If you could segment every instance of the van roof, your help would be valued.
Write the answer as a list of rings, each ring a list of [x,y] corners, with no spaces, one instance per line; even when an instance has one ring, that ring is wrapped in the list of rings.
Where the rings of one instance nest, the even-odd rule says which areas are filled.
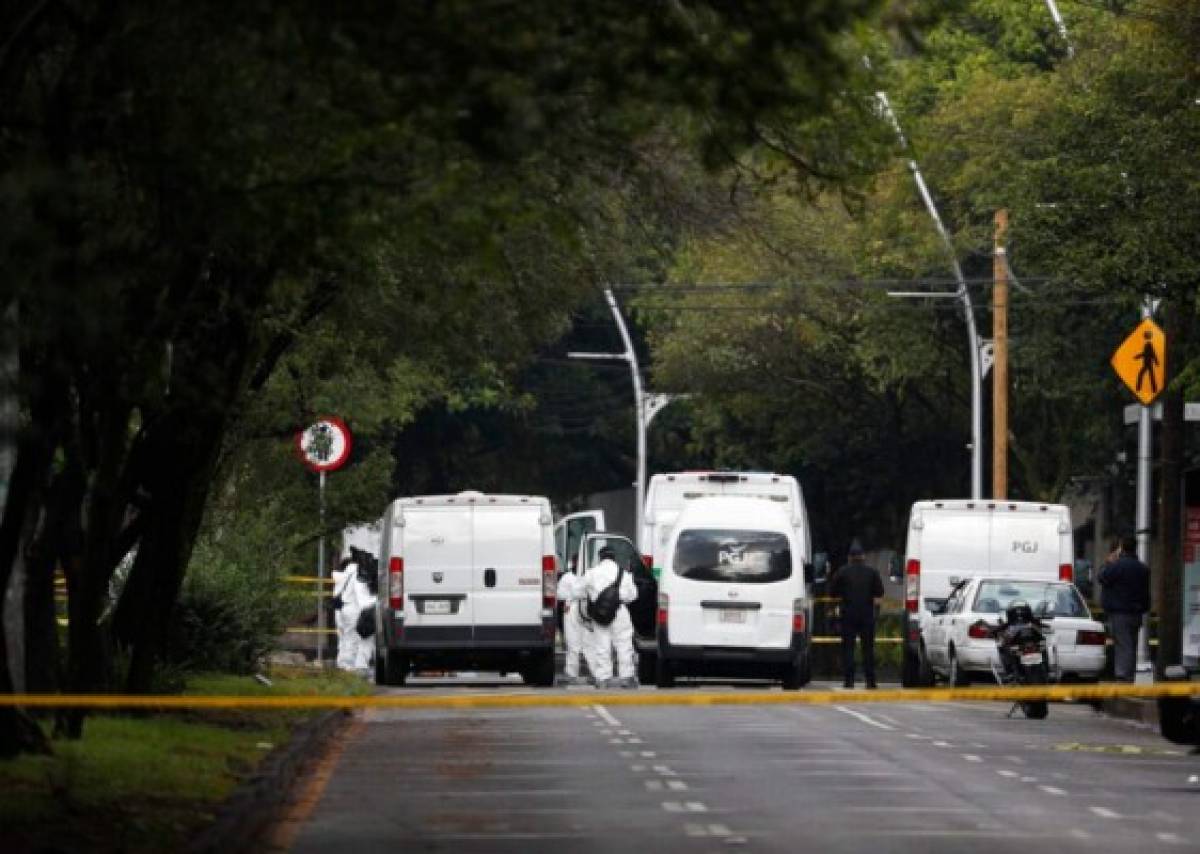
[[[671,473],[659,473],[652,476],[651,481],[682,482],[712,482],[716,483],[745,482],[765,483],[770,482],[788,482],[794,480],[793,476],[768,472],[720,471],[697,470]]]
[[[759,497],[730,495],[698,498],[688,503],[680,514],[676,523],[678,527],[701,525],[728,528],[736,527],[754,530],[789,529],[793,527],[791,520],[784,506]]]
[[[476,491],[465,491],[455,494],[401,497],[394,502],[397,506],[408,509],[426,506],[487,506],[491,505],[502,506],[511,506],[530,505],[545,509],[549,509],[549,498],[542,496],[511,494],[488,494]]]
[[[979,499],[930,499],[915,502],[912,507],[912,512],[944,509],[965,512],[975,511],[980,512],[996,511],[1003,512],[1043,512],[1051,514],[1069,514],[1067,505],[1039,502]]]

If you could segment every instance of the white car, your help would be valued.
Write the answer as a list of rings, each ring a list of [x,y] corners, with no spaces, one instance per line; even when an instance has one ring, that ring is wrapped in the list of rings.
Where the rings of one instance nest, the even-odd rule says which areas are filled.
[[[1106,635],[1103,625],[1092,618],[1085,603],[1073,583],[986,577],[973,577],[960,580],[942,609],[932,615],[926,634],[926,652],[933,672],[954,685],[967,685],[972,679],[993,682],[992,664],[999,661],[996,643],[991,634],[975,624],[981,621],[993,627],[999,624],[1006,610],[1014,602],[1023,600],[1049,629],[1047,634],[1052,672],[1065,681],[1093,681],[1098,679],[1105,666]]]

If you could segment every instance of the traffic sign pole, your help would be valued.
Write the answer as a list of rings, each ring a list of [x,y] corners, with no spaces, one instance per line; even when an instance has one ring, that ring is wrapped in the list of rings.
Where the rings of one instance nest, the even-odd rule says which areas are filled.
[[[1152,401],[1143,401],[1139,415],[1138,434],[1138,454],[1136,484],[1136,505],[1135,524],[1139,559],[1149,567],[1151,558],[1150,520],[1151,510]],[[1136,681],[1152,681],[1151,668],[1149,653],[1147,620],[1144,620],[1139,632],[1136,657],[1135,676]],[[1148,321],[1153,311],[1150,299],[1146,298],[1141,316]],[[1160,349],[1163,354],[1163,382],[1159,387],[1165,384],[1165,346]]]
[[[325,589],[324,581],[326,573],[325,558],[325,496],[326,472],[322,469],[319,473],[319,528],[318,551],[318,584],[316,585],[317,623],[318,630],[316,660],[318,665],[322,664],[324,659],[325,645],[326,611],[323,600]]]

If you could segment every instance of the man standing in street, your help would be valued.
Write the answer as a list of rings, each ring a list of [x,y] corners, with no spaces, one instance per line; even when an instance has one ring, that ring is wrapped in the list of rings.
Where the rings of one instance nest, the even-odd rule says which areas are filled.
[[[855,539],[848,550],[849,563],[836,572],[831,583],[830,594],[840,600],[844,687],[853,689],[855,677],[855,660],[854,647],[856,637],[860,639],[863,672],[868,690],[876,688],[874,650],[876,608],[884,593],[881,577],[875,568],[865,565],[862,545]]]
[[[1150,589],[1149,568],[1136,557],[1136,539],[1130,536],[1122,537],[1120,552],[1114,560],[1109,560],[1101,570],[1098,577],[1102,585],[1101,604],[1107,616],[1114,646],[1114,670],[1116,681],[1133,682],[1135,678],[1136,650],[1138,637],[1144,614],[1150,608]]]

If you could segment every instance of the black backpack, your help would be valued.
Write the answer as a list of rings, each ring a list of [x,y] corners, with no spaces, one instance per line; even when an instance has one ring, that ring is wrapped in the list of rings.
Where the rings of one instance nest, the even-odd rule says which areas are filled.
[[[600,626],[610,626],[615,619],[621,604],[619,590],[624,571],[622,566],[614,582],[599,592],[594,600],[588,600],[586,608],[587,616]]]

